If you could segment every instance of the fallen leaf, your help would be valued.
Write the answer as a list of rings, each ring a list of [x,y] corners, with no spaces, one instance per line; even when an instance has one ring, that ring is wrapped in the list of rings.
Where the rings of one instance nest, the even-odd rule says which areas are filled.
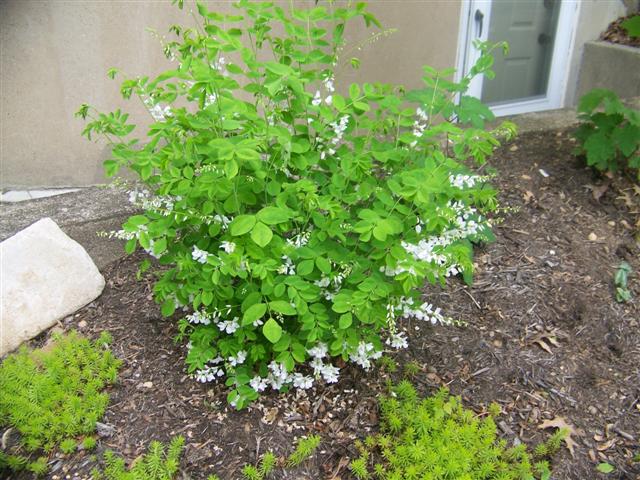
[[[530,342],[539,346],[544,350],[551,354],[553,353],[551,347],[560,347],[557,336],[566,336],[559,331],[554,329],[554,330],[547,332],[543,332],[535,336]]]
[[[589,184],[585,186],[590,190],[595,201],[599,201],[602,196],[608,191],[609,187],[609,183],[607,182],[608,183],[604,183],[601,185],[593,185]]]
[[[626,191],[623,191],[621,195],[616,198],[616,199],[621,200],[623,200],[625,204],[628,208],[632,208],[634,207],[634,203],[632,198],[630,194]]]
[[[530,191],[526,191],[523,195],[523,199],[525,203],[526,204],[530,203],[534,198],[535,200],[534,194]]]
[[[596,447],[598,451],[604,451],[610,448],[615,445],[616,441],[616,439],[610,439],[610,440],[604,443],[599,445]]]
[[[277,406],[272,408],[267,408],[262,419],[263,423],[270,424],[272,424],[275,420],[277,416],[279,410]]]
[[[572,457],[575,457],[575,448],[578,444],[573,440],[572,435],[578,435],[575,429],[570,423],[569,425],[563,417],[557,416],[551,420],[546,420],[539,425],[538,428],[541,429],[551,428],[566,429],[567,433],[563,440]]]
[[[520,178],[527,180],[531,180],[531,176],[524,174],[520,176],[522,177]]]
[[[538,345],[550,354],[552,354],[553,353],[550,347],[545,341],[541,340],[535,340],[534,343]]]

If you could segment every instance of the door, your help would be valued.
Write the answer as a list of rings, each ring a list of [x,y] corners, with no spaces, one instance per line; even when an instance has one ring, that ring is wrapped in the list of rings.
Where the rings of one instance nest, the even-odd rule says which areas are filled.
[[[489,105],[497,115],[536,111],[561,107],[565,90],[569,48],[576,15],[577,2],[569,0],[471,0],[466,2],[468,20],[464,40],[466,72],[479,56],[473,45],[473,39],[494,42],[506,41],[509,45],[509,52],[506,56],[496,49],[494,55],[494,79],[478,78],[472,83],[470,93]]]

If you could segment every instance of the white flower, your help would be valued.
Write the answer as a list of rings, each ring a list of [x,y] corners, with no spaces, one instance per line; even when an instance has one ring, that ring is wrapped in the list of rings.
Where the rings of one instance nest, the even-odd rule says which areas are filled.
[[[319,90],[317,90],[311,103],[312,103],[313,106],[318,106],[321,104],[322,100],[321,95]]]
[[[232,242],[225,241],[221,242],[220,247],[221,248],[228,254],[234,253],[236,246],[237,245],[233,242]]]
[[[206,251],[200,249],[196,246],[194,244],[192,251],[192,259],[202,264],[206,263],[207,259],[210,254]]]
[[[330,95],[325,98],[325,102],[327,105],[331,105],[332,103],[332,95]]]
[[[299,373],[295,373],[293,376],[293,387],[305,390],[311,388],[313,384],[313,377],[305,376]]]
[[[320,372],[326,383],[335,383],[338,381],[339,373],[339,369],[331,364],[325,364]]]
[[[197,311],[185,317],[188,322],[194,324],[198,324],[209,325],[211,322],[211,320],[206,312]]]
[[[321,288],[325,288],[329,286],[331,282],[331,280],[330,278],[325,276],[326,275],[322,275],[321,279],[313,282],[315,285]]]
[[[288,373],[284,364],[273,361],[268,366],[270,372],[267,378],[269,382],[274,390],[280,390],[285,384],[290,383],[291,379],[290,375]]]
[[[399,349],[403,349],[408,347],[408,342],[405,334],[401,332],[402,333],[394,333],[386,340],[386,344],[391,346],[392,348]]]
[[[287,239],[287,244],[295,248],[300,248],[307,245],[309,241],[311,233],[310,231],[306,231],[297,234],[292,237]]]
[[[209,95],[208,94],[205,98],[204,105],[205,108],[211,105],[216,102],[217,98],[216,94],[214,93]]]
[[[219,377],[223,376],[225,373],[223,369],[219,367],[215,366],[208,366],[196,371],[193,375],[197,382],[205,383],[210,382],[214,380]]]
[[[252,389],[256,391],[257,392],[263,392],[267,387],[268,386],[267,379],[263,378],[259,376],[254,376],[250,381],[249,383]]]
[[[320,342],[310,349],[307,350],[308,354],[312,357],[316,359],[320,359],[325,357],[328,353],[328,349],[327,345],[321,342]]]
[[[238,365],[243,364],[247,357],[247,352],[243,350],[241,350],[235,355],[237,356],[232,356],[228,358],[229,365],[234,366],[234,367]]]
[[[172,114],[171,107],[167,106],[163,108],[161,105],[157,104],[149,108],[149,112],[155,121],[163,121]]]
[[[355,363],[367,370],[371,367],[371,360],[381,357],[382,352],[376,351],[373,344],[361,341],[358,346],[357,349],[349,354],[350,360]]]
[[[288,256],[284,255],[285,256],[282,256],[283,263],[278,269],[278,273],[285,275],[295,275],[296,273],[296,268],[292,261]]]
[[[467,175],[459,174],[457,175],[450,175],[449,180],[452,186],[459,189],[469,188],[473,188],[477,182],[486,179],[486,177],[484,177],[473,175]]]
[[[334,82],[334,78],[332,77],[327,77],[323,82],[324,87],[328,92],[332,93],[335,91]]]
[[[232,334],[237,330],[238,330],[240,326],[238,322],[238,317],[235,317],[231,320],[229,320],[223,321],[217,324],[217,326],[220,330],[221,332],[225,332],[228,334]]]

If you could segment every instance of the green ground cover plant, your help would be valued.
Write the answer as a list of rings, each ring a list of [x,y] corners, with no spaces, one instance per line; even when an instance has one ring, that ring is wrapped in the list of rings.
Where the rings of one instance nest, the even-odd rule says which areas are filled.
[[[603,172],[609,171],[613,172],[627,168],[635,172],[640,180],[640,111],[625,106],[615,92],[605,89],[594,89],[581,97],[577,109],[581,123],[574,135],[578,142],[575,153],[586,157],[587,164]]]
[[[128,469],[123,459],[117,456],[111,451],[107,451],[104,456],[104,469],[94,469],[91,473],[93,480],[171,480],[175,478],[179,468],[179,462],[184,446],[184,437],[176,436],[171,441],[168,447],[157,441],[153,441],[150,445],[147,453],[135,461]]]
[[[440,479],[473,480],[490,479],[517,480],[550,479],[549,464],[541,458],[554,454],[566,432],[559,431],[540,447],[537,454],[529,454],[524,444],[508,448],[505,441],[498,439],[494,417],[501,410],[496,404],[484,418],[463,407],[459,398],[451,396],[445,388],[430,397],[420,398],[414,387],[406,380],[391,389],[391,394],[380,400],[381,432],[356,443],[361,455],[350,463],[351,472],[360,480],[374,479],[397,480],[436,480]]]
[[[628,287],[628,278],[632,270],[630,265],[626,262],[622,262],[619,266],[614,276],[615,295],[616,301],[622,303],[631,300],[631,292]]]
[[[502,137],[515,133],[511,124],[489,131],[483,124],[493,117],[489,109],[465,93],[473,76],[491,75],[492,45],[478,44],[483,54],[468,76],[452,82],[453,71],[424,67],[424,88],[410,92],[398,85],[354,83],[337,92],[335,71],[356,64],[345,41],[347,27],[358,18],[369,26],[380,26],[364,3],[324,3],[312,8],[280,7],[272,3],[239,0],[234,14],[215,13],[199,3],[194,6],[195,28],[172,27],[173,40],[164,43],[164,51],[174,67],[155,78],[129,76],[112,69],[109,76],[125,75],[121,88],[124,98],[139,97],[154,120],[145,136],[133,137],[135,126],[120,109],[106,115],[85,104],[77,114],[88,120],[84,133],[89,138],[102,134],[112,146],[112,158],[104,163],[109,176],[124,168],[136,173],[142,183],[129,196],[144,212],[131,217],[115,236],[125,239],[128,253],[140,246],[162,265],[153,291],[166,317],[180,311],[180,338],[188,338],[187,370],[201,383],[224,379],[229,388],[228,402],[241,409],[267,389],[311,388],[315,381],[337,382],[340,371],[333,361],[337,356],[368,369],[385,349],[405,348],[409,339],[398,329],[397,320],[406,316],[434,324],[453,323],[439,308],[421,300],[419,290],[425,282],[445,286],[447,277],[461,275],[470,283],[473,269],[473,242],[493,240],[488,214],[498,206],[487,176],[474,175],[468,166],[486,161]]]
[[[104,392],[105,387],[115,382],[120,361],[116,359],[107,347],[111,340],[106,332],[93,342],[72,332],[67,335],[56,335],[49,346],[31,351],[23,346],[17,353],[9,355],[0,365],[0,425],[17,429],[21,436],[21,446],[30,453],[41,449],[50,453],[57,445],[65,454],[75,451],[78,445],[77,436],[89,436],[94,433],[97,421],[102,417],[109,400],[108,394]],[[82,442],[88,442],[86,437]]]

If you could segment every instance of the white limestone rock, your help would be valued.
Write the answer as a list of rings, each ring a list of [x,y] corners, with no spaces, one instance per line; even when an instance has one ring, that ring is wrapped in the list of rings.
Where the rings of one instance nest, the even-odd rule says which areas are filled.
[[[67,236],[51,218],[44,218],[0,243],[0,355],[3,355],[51,326],[57,321],[74,312],[99,296],[104,288],[105,281],[90,257],[81,245]]]

